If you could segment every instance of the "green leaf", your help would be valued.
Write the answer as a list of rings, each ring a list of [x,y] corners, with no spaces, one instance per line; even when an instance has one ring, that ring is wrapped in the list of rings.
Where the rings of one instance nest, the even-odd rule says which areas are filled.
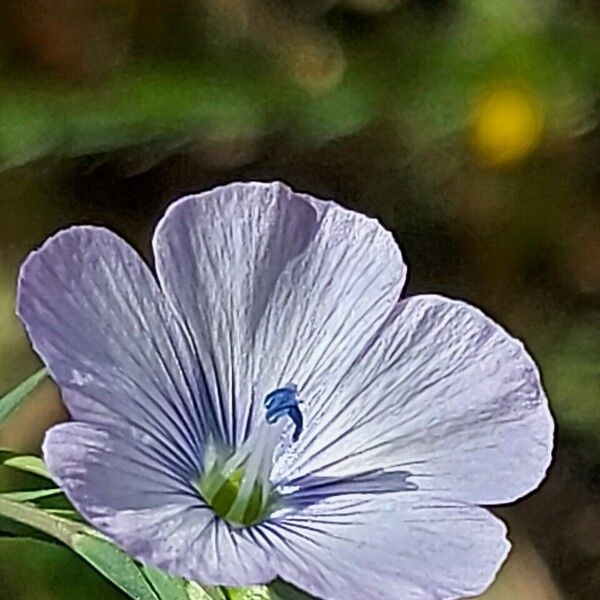
[[[5,492],[0,494],[1,497],[18,502],[33,502],[42,499],[56,496],[62,494],[62,490],[58,488],[51,488],[49,489],[44,489],[10,492]]]
[[[82,534],[75,534],[71,542],[71,547],[91,564],[102,574],[135,600],[159,600],[144,576],[141,569],[130,556],[108,541],[92,535]]]
[[[204,587],[195,582],[189,581],[186,586],[186,590],[189,600],[228,600],[219,587]]]
[[[153,567],[143,565],[142,571],[150,583],[161,600],[190,600],[186,591],[186,582],[182,579],[168,574]]]
[[[83,523],[84,523],[83,517],[74,509],[63,508],[45,507],[43,509],[46,513],[57,516]]]
[[[267,586],[251,586],[253,587],[237,588],[226,588],[231,600],[271,600],[272,597]]]
[[[41,457],[30,455],[22,455],[8,450],[0,449],[0,464],[12,468],[24,471],[52,480],[52,479]]]
[[[35,539],[56,544],[60,543],[54,538],[42,532],[38,529],[28,526],[0,515],[0,539],[11,538],[20,538]]]
[[[72,546],[73,539],[76,534],[83,533],[94,533],[93,529],[83,524],[49,514],[42,509],[30,504],[19,502],[0,496],[0,515],[27,526],[41,531],[63,543],[68,546]]]
[[[18,528],[0,527],[0,536],[4,530],[7,535],[26,535],[32,528],[61,542],[72,549],[115,585],[135,600],[224,600],[225,596],[213,595],[212,590],[206,591],[199,584],[192,584],[151,567],[138,565],[130,556],[88,525],[72,519],[78,514],[71,510],[55,509],[43,509],[34,505],[25,503],[25,499],[32,500],[60,492],[58,489],[0,494],[0,525],[7,520],[26,527],[21,534]]]
[[[27,379],[5,395],[0,401],[0,425],[4,422],[45,378],[47,374],[45,369],[41,369],[32,375]]]
[[[280,580],[276,580],[268,586],[271,593],[271,600],[314,600],[314,598],[308,594],[291,585]]]
[[[60,517],[32,505],[17,502],[0,496],[0,515],[32,528],[39,530],[56,539],[72,549],[81,556],[118,587],[135,600],[159,600],[142,573],[141,569],[128,555],[85,524]]]

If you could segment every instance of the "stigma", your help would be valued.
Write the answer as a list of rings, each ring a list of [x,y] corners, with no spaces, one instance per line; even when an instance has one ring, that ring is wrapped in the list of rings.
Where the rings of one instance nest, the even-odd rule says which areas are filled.
[[[304,424],[303,416],[299,405],[298,392],[296,384],[288,384],[267,394],[264,400],[263,412],[258,417],[250,434],[240,447],[234,450],[221,447],[215,442],[211,441],[205,451],[203,468],[198,487],[205,500],[219,516],[234,526],[243,527],[255,524],[267,518],[277,501],[277,495],[273,489],[270,479],[276,449],[289,431],[287,417],[294,426],[291,435],[292,444],[298,440],[302,432]]]
[[[293,383],[286,386],[275,390],[267,395],[264,402],[266,410],[266,417],[267,423],[272,424],[276,423],[282,416],[289,416],[295,427],[292,437],[293,442],[297,442],[303,429],[303,417],[299,407],[299,401],[297,395],[297,386]]]

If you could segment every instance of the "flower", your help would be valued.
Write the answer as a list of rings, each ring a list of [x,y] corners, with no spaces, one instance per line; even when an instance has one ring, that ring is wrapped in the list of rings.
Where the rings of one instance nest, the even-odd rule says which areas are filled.
[[[441,599],[480,594],[490,583],[509,550],[505,526],[481,505],[509,503],[537,487],[551,459],[553,424],[536,366],[521,344],[473,306],[431,294],[400,299],[407,271],[394,238],[373,219],[293,191],[281,183],[236,183],[178,201],[169,208],[154,234],[155,274],[126,242],[106,229],[81,225],[58,233],[27,258],[19,277],[18,310],[36,350],[60,388],[73,420],[51,428],[42,448],[50,472],[83,516],[138,560],[203,583],[241,586],[264,583],[279,577],[318,597],[345,600],[377,598]]]

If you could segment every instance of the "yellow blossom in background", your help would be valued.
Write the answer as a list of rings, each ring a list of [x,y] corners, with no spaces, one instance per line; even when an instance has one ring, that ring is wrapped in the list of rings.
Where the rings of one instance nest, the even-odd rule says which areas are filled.
[[[511,165],[520,161],[530,154],[538,145],[541,139],[544,121],[542,108],[536,97],[525,88],[514,85],[497,85],[488,90],[475,105],[472,117],[471,134],[471,143],[477,154],[488,164],[500,167]]]

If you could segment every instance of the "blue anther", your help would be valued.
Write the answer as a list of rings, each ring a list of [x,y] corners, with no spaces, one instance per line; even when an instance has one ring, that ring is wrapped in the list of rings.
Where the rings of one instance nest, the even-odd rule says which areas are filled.
[[[267,395],[264,401],[265,406],[267,410],[266,415],[266,419],[269,424],[273,424],[283,416],[288,416],[296,426],[292,436],[292,441],[296,442],[299,438],[303,428],[303,417],[299,407],[299,401],[297,397],[297,389],[295,385],[290,384],[286,386],[275,390]]]

